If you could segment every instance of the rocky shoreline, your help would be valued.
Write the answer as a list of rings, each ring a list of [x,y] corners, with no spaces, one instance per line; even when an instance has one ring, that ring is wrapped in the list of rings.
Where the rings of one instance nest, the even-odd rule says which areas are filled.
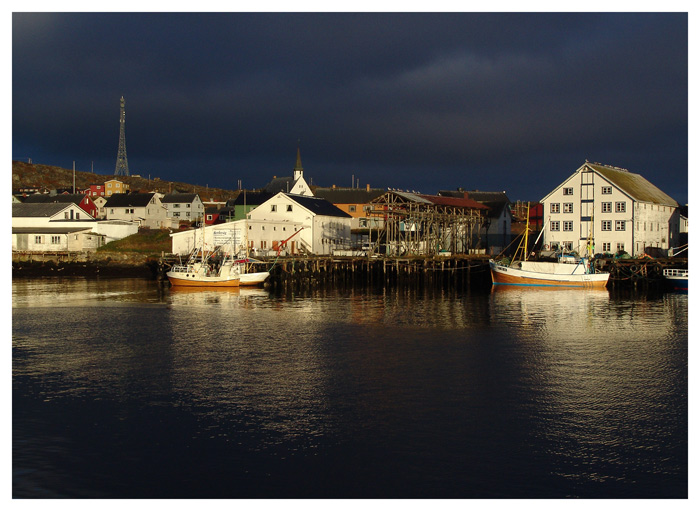
[[[121,277],[158,278],[160,255],[113,252],[109,253],[91,254],[80,253],[42,254],[29,254],[13,253],[12,262],[12,278],[33,277],[79,276],[86,277]]]

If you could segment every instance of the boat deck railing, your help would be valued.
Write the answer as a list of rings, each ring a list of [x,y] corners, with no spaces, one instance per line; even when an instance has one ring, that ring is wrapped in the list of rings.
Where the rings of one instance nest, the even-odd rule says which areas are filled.
[[[688,269],[687,269],[668,268],[663,270],[663,275],[666,277],[688,277]]]

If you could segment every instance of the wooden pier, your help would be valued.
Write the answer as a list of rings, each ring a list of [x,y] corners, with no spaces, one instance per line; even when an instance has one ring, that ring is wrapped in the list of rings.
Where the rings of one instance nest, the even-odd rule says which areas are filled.
[[[272,289],[289,290],[325,285],[344,287],[436,286],[462,289],[474,285],[482,286],[491,284],[487,258],[483,256],[431,257],[370,258],[364,257],[327,257],[279,258],[271,269],[269,284]]]
[[[260,271],[270,269],[271,275],[265,285],[272,290],[285,292],[312,289],[318,287],[356,288],[395,287],[432,287],[457,290],[470,288],[487,290],[492,286],[488,262],[490,257],[483,255],[452,255],[445,256],[363,257],[315,256],[280,257],[260,264]],[[676,258],[662,259],[609,259],[595,259],[598,270],[610,272],[609,288],[639,288],[659,286],[664,282],[663,273],[664,268],[687,268],[687,259]],[[162,278],[177,256],[162,257],[160,264]]]

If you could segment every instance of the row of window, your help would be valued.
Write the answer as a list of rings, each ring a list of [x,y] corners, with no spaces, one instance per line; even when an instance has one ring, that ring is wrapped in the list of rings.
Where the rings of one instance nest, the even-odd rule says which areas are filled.
[[[573,232],[574,228],[574,221],[550,221],[550,231],[556,231]],[[612,231],[613,221],[611,220],[601,220],[601,231]],[[626,231],[626,220],[615,220],[615,231]]]
[[[601,189],[601,193],[605,195],[613,194],[613,190],[612,186],[602,186]],[[563,188],[563,195],[574,195],[574,188],[572,187],[567,187]]]
[[[61,236],[52,235],[51,238],[51,244],[60,244],[61,242]],[[35,244],[43,244],[44,242],[44,236],[42,235],[36,235],[35,238]]]
[[[550,231],[559,231],[570,232],[574,230],[574,221],[550,221]],[[613,220],[601,220],[601,231],[613,231]],[[615,220],[614,223],[615,231],[626,231],[626,220]],[[649,231],[654,232],[654,222],[648,222]],[[662,231],[662,225],[657,222],[656,225],[656,231]],[[635,230],[640,231],[640,222],[637,221]],[[643,222],[643,230],[647,232],[647,222]]]
[[[286,211],[288,212],[292,212],[293,210],[293,208],[291,204],[287,204],[289,205],[286,205]],[[277,210],[277,206],[278,205],[274,204],[272,205],[271,206],[271,212],[276,212]]]
[[[556,242],[552,243],[551,248],[553,250],[560,250],[558,249],[563,248],[570,251],[573,250],[573,241],[563,241],[561,242]],[[601,244],[602,252],[607,253],[611,253],[612,246],[612,242],[605,242]],[[624,242],[615,242],[616,251],[625,251],[625,246]]]
[[[550,213],[574,213],[574,203],[550,203]],[[601,213],[613,213],[613,202],[601,202]],[[626,205],[627,203],[623,201],[619,201],[614,203],[616,213],[626,213]]]

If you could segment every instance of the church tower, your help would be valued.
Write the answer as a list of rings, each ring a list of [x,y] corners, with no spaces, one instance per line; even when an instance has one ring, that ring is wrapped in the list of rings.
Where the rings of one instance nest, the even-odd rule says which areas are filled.
[[[296,182],[301,178],[303,177],[303,168],[301,163],[300,150],[298,146],[296,164],[294,168],[293,181]]]

